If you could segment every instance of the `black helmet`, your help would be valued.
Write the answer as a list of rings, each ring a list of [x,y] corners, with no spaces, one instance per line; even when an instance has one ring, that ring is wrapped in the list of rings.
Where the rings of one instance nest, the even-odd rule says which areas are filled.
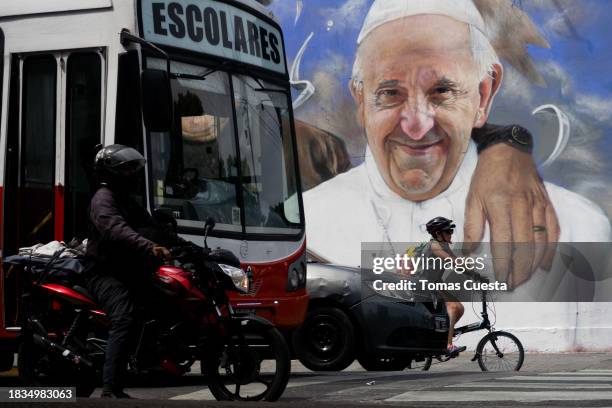
[[[426,228],[428,233],[435,237],[437,233],[445,231],[450,231],[451,233],[456,226],[453,221],[444,217],[435,217],[426,224]]]
[[[96,171],[99,175],[109,175],[127,177],[131,177],[135,175],[144,167],[146,160],[138,151],[133,148],[118,144],[113,144],[100,149],[95,156],[94,167]]]

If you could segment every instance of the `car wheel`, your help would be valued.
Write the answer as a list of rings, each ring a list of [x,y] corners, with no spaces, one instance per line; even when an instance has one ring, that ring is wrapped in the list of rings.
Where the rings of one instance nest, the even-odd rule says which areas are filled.
[[[331,307],[318,307],[309,311],[301,327],[294,331],[292,340],[295,353],[297,357],[304,366],[313,371],[341,371],[348,367],[355,359],[355,329],[348,315],[339,308]]]

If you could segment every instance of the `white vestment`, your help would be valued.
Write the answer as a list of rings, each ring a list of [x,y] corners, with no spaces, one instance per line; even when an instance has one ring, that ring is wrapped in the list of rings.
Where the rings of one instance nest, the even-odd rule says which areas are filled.
[[[348,266],[360,266],[361,242],[421,242],[430,239],[423,225],[435,216],[443,216],[452,219],[457,226],[452,241],[459,242],[463,241],[464,213],[467,195],[478,158],[475,144],[470,142],[468,149],[452,183],[445,191],[432,199],[421,202],[414,202],[404,199],[389,189],[379,172],[373,156],[368,148],[364,163],[319,185],[303,194],[306,219],[307,247],[315,254],[333,263]],[[597,205],[577,194],[551,183],[545,183],[547,191],[556,211],[561,230],[559,242],[609,242],[611,237],[610,223],[607,217]],[[484,242],[490,241],[486,228]],[[400,254],[404,248],[397,248]]]

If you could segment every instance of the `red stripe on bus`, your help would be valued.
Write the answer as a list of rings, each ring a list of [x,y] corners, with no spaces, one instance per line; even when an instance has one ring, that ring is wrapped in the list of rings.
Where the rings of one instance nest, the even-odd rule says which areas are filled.
[[[3,239],[2,241],[4,231],[3,228],[3,186],[0,186],[0,250],[4,249],[2,245]],[[4,272],[2,266],[2,256],[0,256],[0,274],[3,276],[0,276],[0,306],[3,310],[4,302],[4,289],[3,280]],[[4,330],[5,325],[4,318],[4,313],[0,313],[0,338],[4,338],[6,336],[6,332]]]
[[[0,186],[0,249],[2,249],[3,237],[4,230],[3,229],[3,186]]]
[[[64,240],[64,187],[60,184],[54,187],[54,236],[55,240],[62,241]]]

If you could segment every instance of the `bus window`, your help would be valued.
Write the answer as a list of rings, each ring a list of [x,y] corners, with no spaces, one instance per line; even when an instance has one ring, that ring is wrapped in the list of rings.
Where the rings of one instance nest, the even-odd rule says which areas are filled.
[[[140,109],[140,94],[139,81],[140,71],[137,51],[129,51],[119,55],[118,68],[117,91],[115,138],[116,142],[130,146],[135,148],[142,153],[143,151],[143,143],[141,118]]]
[[[70,53],[67,64],[66,99],[66,151],[65,210],[64,237],[68,240],[75,236],[81,239],[86,238],[88,221],[87,210],[94,185],[93,168],[94,149],[101,139],[101,56],[95,52]]]
[[[134,148],[144,154],[144,149],[140,107],[140,69],[138,51],[132,50],[120,55],[118,63],[117,95],[115,129],[115,143],[126,145]],[[145,200],[145,181],[144,176],[139,180],[132,196],[141,205],[146,205]]]
[[[178,216],[179,225],[202,228],[207,217],[213,216],[217,223],[216,230],[242,232],[240,209],[237,199],[237,186],[238,172],[236,164],[236,151],[230,92],[229,78],[227,74],[220,71],[208,73],[204,79],[195,79],[210,69],[179,63],[173,63],[173,72],[179,72],[192,77],[180,77],[172,79],[172,92],[174,100],[175,123],[177,128],[173,134],[165,133],[151,133],[151,156],[157,158],[153,162],[153,171],[155,206],[169,208]]]
[[[4,209],[4,233],[3,252],[6,256],[15,254],[18,248],[52,240],[54,236],[54,200],[56,141],[56,100],[57,67],[56,58],[51,55],[43,55],[29,56],[22,60],[20,56],[15,55],[12,59],[10,81],[10,107],[7,137]],[[9,270],[3,276],[4,323],[6,327],[18,325],[18,275]]]
[[[54,198],[53,194],[55,170],[56,142],[56,97],[57,65],[55,57],[48,55],[27,57],[23,62],[22,101],[22,116],[20,168],[18,200],[18,229],[16,237],[19,247],[52,240],[54,236],[53,221]]]
[[[234,75],[233,80],[240,151],[246,229],[246,233],[298,233],[300,223],[296,197],[297,186],[293,146],[290,130],[290,121],[287,95],[283,89],[265,81],[248,76],[240,76]]]

